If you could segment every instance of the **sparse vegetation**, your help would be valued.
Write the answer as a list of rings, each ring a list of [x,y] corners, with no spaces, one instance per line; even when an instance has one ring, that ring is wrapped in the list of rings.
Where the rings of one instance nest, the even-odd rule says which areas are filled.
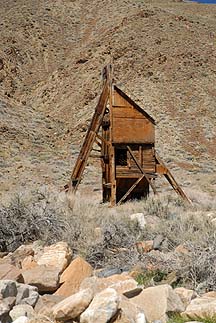
[[[167,196],[153,197],[146,200],[129,202],[117,208],[110,209],[105,205],[101,205],[89,199],[80,197],[74,199],[73,207],[68,207],[65,198],[61,201],[55,193],[49,196],[45,193],[38,193],[27,199],[25,195],[16,197],[6,206],[1,206],[0,213],[0,222],[1,246],[2,250],[12,251],[21,244],[40,239],[47,243],[52,243],[59,240],[64,240],[68,242],[75,253],[80,254],[96,268],[113,266],[129,270],[138,263],[144,271],[149,270],[148,274],[140,274],[137,279],[144,282],[154,280],[154,284],[160,283],[161,279],[157,279],[158,273],[163,273],[163,278],[172,271],[176,272],[178,281],[198,290],[211,290],[215,287],[216,275],[215,265],[216,259],[216,244],[215,230],[212,224],[212,218],[208,214],[213,214],[212,210],[201,206],[192,208],[186,206],[173,197]],[[142,254],[137,251],[136,242],[153,239],[160,233],[164,238],[160,251],[154,251]],[[130,221],[129,215],[137,212],[144,212],[148,225],[142,230],[136,221]],[[179,244],[188,250],[188,254],[179,254],[174,250]]]

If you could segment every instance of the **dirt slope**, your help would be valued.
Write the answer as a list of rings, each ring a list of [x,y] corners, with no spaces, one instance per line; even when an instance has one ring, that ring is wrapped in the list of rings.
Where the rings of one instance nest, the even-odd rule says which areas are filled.
[[[103,66],[113,60],[115,82],[132,97],[158,121],[157,129],[158,150],[174,171],[178,179],[186,185],[200,187],[213,193],[216,191],[216,177],[215,173],[216,161],[216,91],[215,87],[216,75],[216,5],[205,5],[175,1],[141,1],[121,0],[117,1],[81,0],[38,1],[26,0],[2,0],[1,4],[0,17],[0,123],[1,142],[0,155],[1,188],[0,193],[12,192],[22,187],[32,188],[46,184],[60,187],[67,181],[81,142],[94,109],[101,87],[101,79],[100,72]],[[100,169],[90,162],[84,183],[89,184],[90,189],[99,187],[99,182],[95,183],[97,173]]]

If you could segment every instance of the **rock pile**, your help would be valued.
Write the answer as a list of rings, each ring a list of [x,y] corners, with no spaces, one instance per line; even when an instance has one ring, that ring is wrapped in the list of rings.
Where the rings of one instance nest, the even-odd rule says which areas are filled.
[[[41,247],[37,242],[27,246],[22,246],[14,252],[2,257],[0,261],[0,323],[29,323],[39,315],[43,315],[59,322],[102,323],[110,322],[125,323],[167,322],[169,315],[178,313],[185,319],[195,320],[216,316],[216,292],[209,292],[199,297],[193,290],[189,290],[182,287],[173,289],[169,284],[163,284],[146,288],[139,285],[129,272],[118,273],[114,270],[103,270],[99,272],[94,272],[90,264],[78,256],[73,258],[72,251],[66,243],[60,242],[48,247]]]

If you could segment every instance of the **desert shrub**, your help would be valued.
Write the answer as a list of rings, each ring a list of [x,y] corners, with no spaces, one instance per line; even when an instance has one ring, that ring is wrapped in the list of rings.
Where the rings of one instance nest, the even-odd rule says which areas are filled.
[[[39,192],[32,195],[15,196],[8,205],[0,205],[0,238],[1,250],[14,251],[19,245],[40,239],[48,244],[61,240],[68,242],[74,253],[83,256],[94,268],[109,267],[116,267],[124,269],[129,269],[139,263],[145,272],[150,268],[157,269],[165,275],[175,271],[182,281],[190,287],[200,290],[201,288],[210,290],[215,289],[216,273],[214,265],[216,261],[216,247],[215,230],[212,224],[210,214],[215,215],[213,206],[206,208],[206,204],[193,207],[189,207],[180,202],[178,198],[166,196],[151,197],[147,200],[128,202],[116,208],[109,208],[105,205],[99,204],[97,200],[77,195],[69,208],[66,197],[59,199],[59,193],[51,195]],[[155,238],[158,234],[162,235],[166,243],[162,247],[162,252],[157,251],[141,254],[136,250],[136,242]],[[129,215],[138,212],[144,212],[147,222],[146,228],[141,229],[136,221],[131,221]],[[175,252],[175,247],[181,244],[190,251],[186,258]]]
[[[46,242],[52,243],[61,239],[62,232],[65,231],[67,224],[62,220],[58,210],[47,203],[43,203],[38,200],[36,201],[27,202],[23,196],[16,195],[7,206],[1,205],[0,208],[0,247],[2,251],[13,251],[22,244],[40,239]]]

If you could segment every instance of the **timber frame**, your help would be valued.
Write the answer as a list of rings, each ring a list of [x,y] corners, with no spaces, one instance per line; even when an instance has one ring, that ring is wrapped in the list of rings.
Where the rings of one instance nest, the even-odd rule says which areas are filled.
[[[141,108],[129,97],[112,82],[112,69],[111,65],[107,65],[103,71],[103,88],[90,125],[87,132],[81,149],[72,172],[69,184],[65,186],[66,191],[76,192],[82,178],[84,170],[95,142],[100,150],[100,154],[102,174],[103,202],[110,202],[111,206],[118,205],[129,199],[147,197],[151,188],[154,194],[158,194],[154,183],[157,176],[162,174],[166,178],[178,195],[191,204],[191,202],[161,159],[155,149],[155,120]]]

